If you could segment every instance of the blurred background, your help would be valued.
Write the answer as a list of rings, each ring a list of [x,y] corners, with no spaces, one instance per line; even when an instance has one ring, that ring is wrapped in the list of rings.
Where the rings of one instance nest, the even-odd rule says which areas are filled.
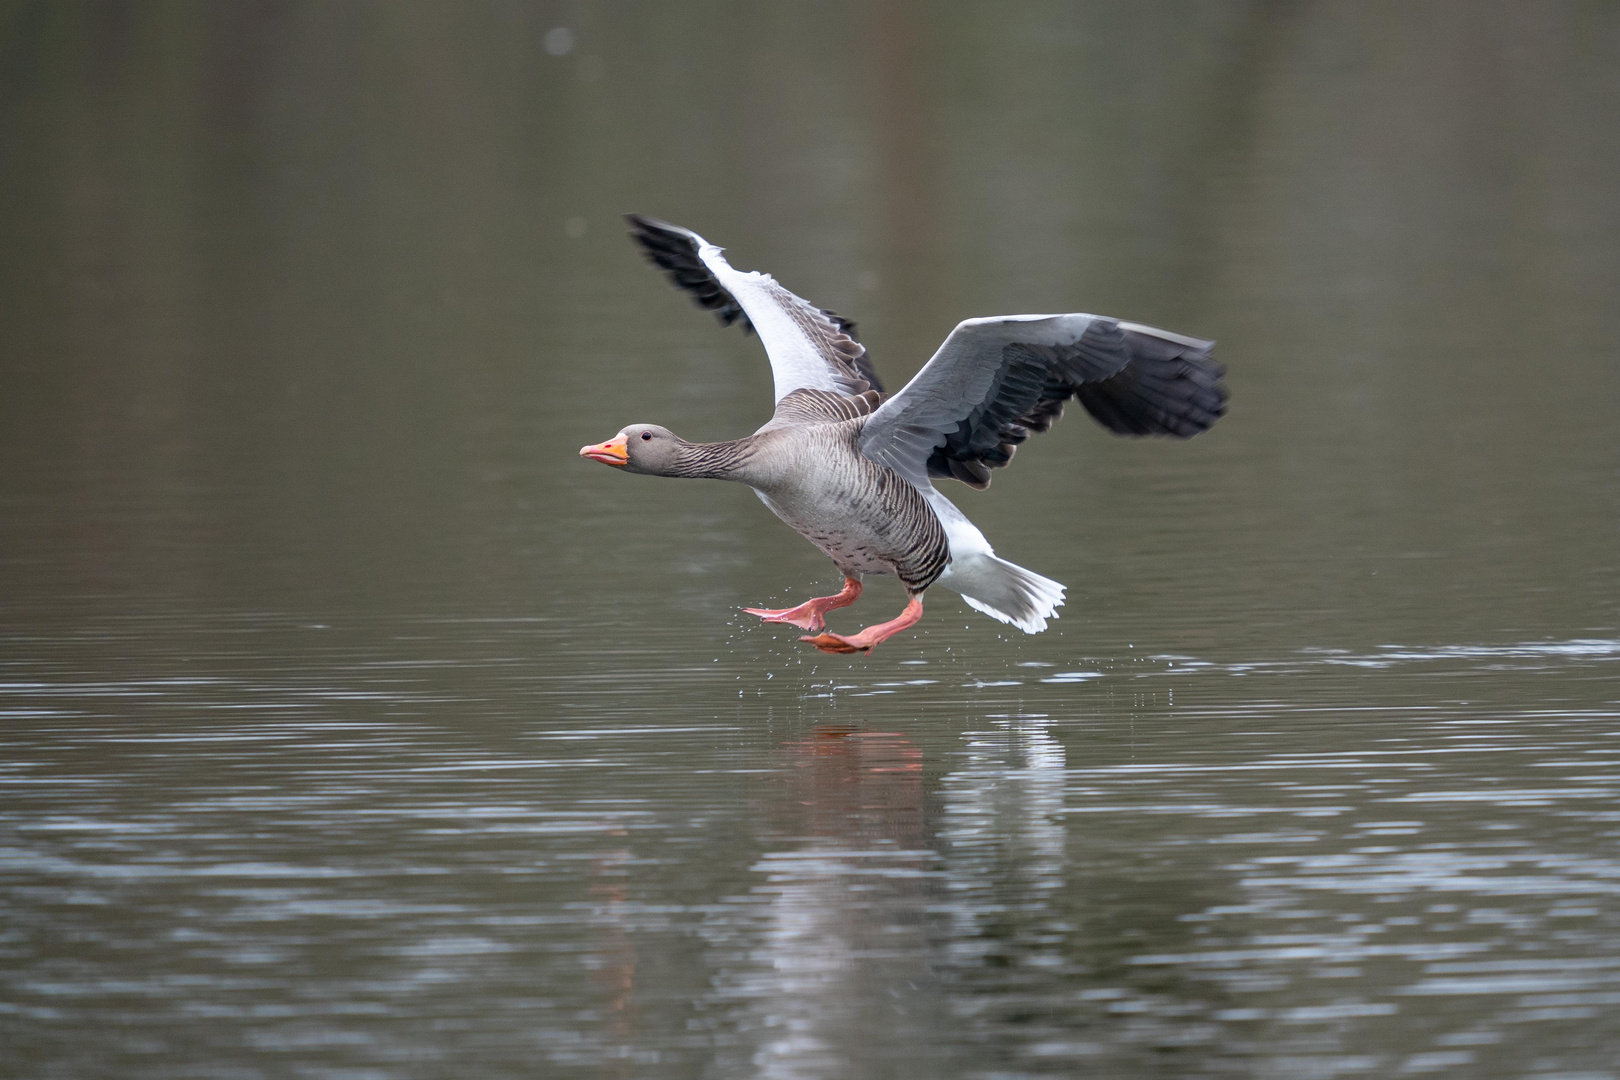
[[[769,382],[757,345],[695,313],[630,250],[618,215],[629,209],[686,223],[814,301],[851,316],[892,386],[910,376],[960,317],[1008,312],[1086,309],[1218,339],[1231,372],[1232,416],[1206,440],[1175,447],[1118,442],[1075,422],[1033,447],[970,512],[1021,523],[992,537],[1064,581],[1106,571],[1129,547],[1155,504],[1131,469],[1173,459],[1192,483],[1221,488],[1185,536],[1209,569],[1203,586],[1295,622],[1312,609],[1410,603],[1414,578],[1448,600],[1405,613],[1444,632],[1614,621],[1620,373],[1611,300],[1620,293],[1620,142],[1608,136],[1620,96],[1610,4],[1489,5],[1131,4],[990,7],[244,4],[8,4],[4,12],[3,331],[4,592],[15,601],[89,590],[184,596],[209,604],[361,602],[394,606],[571,604],[576,577],[603,570],[580,514],[611,514],[623,569],[665,578],[670,562],[771,555],[762,578],[704,580],[729,606],[821,567],[815,552],[751,512],[730,552],[688,529],[629,529],[632,502],[713,515],[753,503],[745,491],[680,489],[585,471],[571,451],[634,420],[658,420],[693,438],[733,437],[763,420]]]
[[[636,1075],[659,1076],[1394,1075],[1614,1077],[1620,946],[1613,822],[1620,609],[1620,13],[1612,2],[820,4],[45,3],[0,2],[0,679],[0,911],[0,1075],[229,1076]],[[1219,340],[1233,402],[1213,432],[1182,444],[1118,440],[1076,410],[981,493],[950,492],[1005,556],[1070,586],[1055,629],[1027,639],[936,593],[923,626],[866,658],[828,660],[735,609],[816,596],[837,572],[739,488],[614,475],[575,452],[641,420],[702,440],[746,434],[768,416],[770,374],[756,340],[720,327],[643,263],[623,234],[626,210],[685,224],[812,301],[851,317],[890,388],[900,386],[962,317],[1086,310]],[[892,616],[900,589],[880,582],[837,630]]]

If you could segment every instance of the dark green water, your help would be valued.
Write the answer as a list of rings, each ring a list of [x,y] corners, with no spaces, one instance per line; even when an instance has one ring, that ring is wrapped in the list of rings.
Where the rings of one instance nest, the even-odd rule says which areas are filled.
[[[0,1075],[19,1078],[942,1077],[1460,1076],[1586,1080],[1620,1077],[1620,262],[1620,16],[1611,4],[840,6],[253,4],[150,7],[13,3],[0,12]],[[639,262],[616,217],[630,209],[688,224],[798,292],[856,319],[880,371],[898,386],[964,316],[1086,309],[1219,339],[1233,404],[1214,432],[1181,445],[1117,440],[1076,411],[980,493],[951,492],[1005,555],[1071,587],[1054,629],[1028,638],[934,592],[923,624],[861,659],[824,657],[736,609],[801,600],[837,582],[833,567],[740,488],[618,475],[575,454],[636,420],[705,440],[749,432],[768,415],[770,377],[756,341],[718,327]],[[836,630],[895,615],[900,589],[877,581]]]

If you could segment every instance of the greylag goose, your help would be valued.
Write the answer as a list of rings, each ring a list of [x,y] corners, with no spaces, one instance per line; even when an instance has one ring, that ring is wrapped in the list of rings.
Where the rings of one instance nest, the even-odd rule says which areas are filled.
[[[785,609],[745,608],[750,614],[813,632],[800,638],[827,653],[865,652],[921,619],[923,592],[936,583],[959,593],[971,607],[1031,634],[1042,631],[1064,601],[1064,585],[997,557],[984,535],[932,483],[946,477],[982,490],[1030,433],[1047,431],[1072,396],[1115,434],[1189,437],[1208,429],[1225,411],[1224,369],[1210,359],[1213,342],[1090,314],[996,316],[962,321],[907,386],[887,396],[851,322],[795,296],[766,274],[734,270],[717,247],[689,230],[637,215],[628,215],[632,236],[653,263],[723,322],[757,332],[773,367],[775,407],[772,418],[751,436],[719,443],[690,443],[660,425],[634,424],[579,454],[630,473],[739,481],[749,485],[773,512],[831,558],[845,577],[841,591]],[[825,614],[856,602],[864,574],[893,574],[907,590],[908,604],[898,617],[847,636],[825,631]]]

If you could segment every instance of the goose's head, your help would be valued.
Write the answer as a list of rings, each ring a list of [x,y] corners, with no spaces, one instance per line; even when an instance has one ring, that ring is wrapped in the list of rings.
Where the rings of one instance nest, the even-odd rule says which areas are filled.
[[[581,447],[580,455],[630,472],[654,475],[671,475],[681,451],[687,444],[667,429],[657,425],[639,424],[624,428],[613,438],[602,443]]]

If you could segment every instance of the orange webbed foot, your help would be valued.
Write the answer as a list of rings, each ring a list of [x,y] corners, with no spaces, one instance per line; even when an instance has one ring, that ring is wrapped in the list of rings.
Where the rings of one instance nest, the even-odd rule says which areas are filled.
[[[922,615],[922,603],[919,595],[911,597],[906,608],[901,615],[890,621],[869,627],[852,636],[846,636],[828,632],[819,635],[801,637],[800,640],[811,644],[823,652],[835,654],[867,653],[876,645],[918,622]]]
[[[868,645],[862,646],[854,644],[848,639],[840,635],[829,632],[825,632],[818,635],[808,636],[802,636],[799,640],[813,645],[821,651],[831,654],[852,654],[858,652],[869,652],[872,646]]]

